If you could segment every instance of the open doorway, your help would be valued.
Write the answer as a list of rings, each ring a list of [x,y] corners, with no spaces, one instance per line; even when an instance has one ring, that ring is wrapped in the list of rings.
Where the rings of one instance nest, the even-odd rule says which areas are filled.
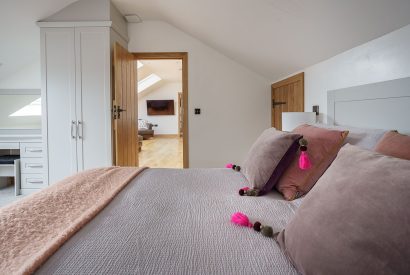
[[[138,109],[138,152],[139,166],[146,166],[154,168],[187,168],[188,164],[187,109],[187,74],[186,69],[187,61],[187,57],[186,53],[134,53],[137,75]]]

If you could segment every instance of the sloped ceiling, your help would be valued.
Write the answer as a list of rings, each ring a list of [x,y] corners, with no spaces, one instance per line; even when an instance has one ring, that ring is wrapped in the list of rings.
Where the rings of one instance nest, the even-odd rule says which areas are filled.
[[[76,0],[0,0],[0,63],[3,63],[0,67],[0,81],[5,78],[9,77],[18,71],[35,63],[40,70],[40,31],[35,22],[49,16],[69,4]]]
[[[410,23],[410,0],[194,0],[190,1],[182,0],[112,0],[122,13],[136,13],[144,20],[163,20],[192,35],[218,50],[229,57],[272,80],[282,77],[309,66],[392,31]]]
[[[170,59],[168,60],[140,60],[144,67],[139,68],[137,76],[139,81],[145,78],[153,73],[158,75],[162,80],[155,84],[150,87],[137,95],[140,97],[146,96],[149,93],[156,90],[161,87],[171,82],[178,82],[182,83],[182,60],[174,60]]]
[[[199,39],[231,58],[271,80],[275,80],[316,63],[406,25],[410,23],[410,0],[190,0],[113,0],[123,14],[137,14],[144,20],[163,20]],[[35,22],[49,16],[75,1],[71,0],[0,0],[0,64],[0,80],[25,66],[34,63],[39,64],[39,30]]]
[[[154,73],[160,76],[164,80],[169,82],[173,82],[182,81],[182,60],[177,60],[170,59],[166,60],[139,60],[144,66],[138,70],[138,81],[148,76],[149,74]]]

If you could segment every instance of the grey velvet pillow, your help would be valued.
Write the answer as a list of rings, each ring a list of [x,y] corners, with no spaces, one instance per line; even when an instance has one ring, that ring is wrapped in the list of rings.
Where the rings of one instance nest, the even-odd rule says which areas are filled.
[[[242,167],[242,172],[254,189],[260,189],[259,195],[262,195],[272,190],[282,174],[296,156],[296,153],[299,147],[298,141],[302,136],[298,134],[284,132],[278,131],[273,128],[269,128],[262,133],[250,149]]]
[[[409,212],[410,204],[410,161],[386,156],[359,148],[348,144],[343,147],[332,164],[306,197],[292,219],[277,237],[280,246],[301,274],[347,274],[351,275],[360,274],[410,274],[410,216]]]
[[[373,150],[376,145],[381,139],[385,133],[389,132],[388,130],[376,129],[372,129],[360,128],[349,126],[337,126],[317,123],[311,125],[321,128],[330,129],[350,131],[348,135],[344,141],[344,145],[348,143],[364,149]]]

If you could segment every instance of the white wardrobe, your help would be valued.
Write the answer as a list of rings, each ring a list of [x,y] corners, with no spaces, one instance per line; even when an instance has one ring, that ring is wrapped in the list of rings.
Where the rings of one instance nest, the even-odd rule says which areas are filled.
[[[42,85],[43,119],[43,137],[48,167],[48,182],[51,184],[77,172],[87,169],[112,165],[111,126],[111,102],[110,43],[110,26],[67,26],[63,24],[61,26],[41,26]]]

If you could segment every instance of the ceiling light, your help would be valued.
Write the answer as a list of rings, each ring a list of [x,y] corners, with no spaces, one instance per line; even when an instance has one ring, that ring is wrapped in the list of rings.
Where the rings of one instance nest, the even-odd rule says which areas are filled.
[[[141,23],[142,21],[142,20],[138,15],[134,14],[131,14],[123,16],[125,17],[125,18],[128,23]]]

